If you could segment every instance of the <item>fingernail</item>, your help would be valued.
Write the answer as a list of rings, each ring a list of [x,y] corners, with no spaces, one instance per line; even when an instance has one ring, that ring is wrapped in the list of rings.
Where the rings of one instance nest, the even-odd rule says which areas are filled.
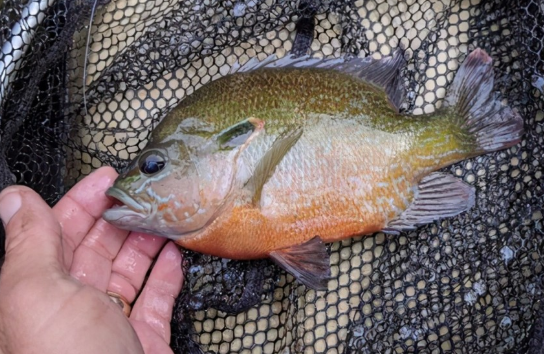
[[[4,196],[0,201],[0,216],[5,228],[15,213],[20,209],[22,202],[21,198],[20,193],[16,192],[12,192]]]

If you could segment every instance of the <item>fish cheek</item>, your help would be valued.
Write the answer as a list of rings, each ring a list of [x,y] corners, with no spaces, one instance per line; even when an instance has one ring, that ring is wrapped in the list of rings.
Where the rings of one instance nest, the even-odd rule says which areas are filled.
[[[200,193],[201,207],[200,214],[210,213],[214,213],[228,196],[232,189],[236,171],[235,164],[236,152],[231,151],[212,154],[201,160],[198,170],[199,174],[198,178]]]
[[[157,209],[173,215],[170,216],[180,221],[187,219],[198,212],[201,203],[198,185],[193,176],[178,172],[174,172],[165,177],[161,180],[157,182],[154,192],[160,196],[158,199],[164,198],[162,205],[159,205]]]
[[[196,161],[194,173],[187,173],[179,179],[178,184],[181,188],[178,192],[179,198],[175,199],[179,202],[183,199],[182,207],[178,203],[176,207],[176,215],[179,221],[178,231],[182,228],[184,232],[194,231],[206,226],[218,212],[231,190],[234,172],[233,159],[235,152],[230,152],[224,152],[200,155]]]

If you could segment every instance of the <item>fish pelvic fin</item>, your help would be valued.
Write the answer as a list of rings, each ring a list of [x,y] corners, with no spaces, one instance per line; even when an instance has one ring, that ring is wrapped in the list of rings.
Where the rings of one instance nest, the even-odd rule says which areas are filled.
[[[469,185],[451,175],[445,173],[435,172],[423,178],[418,186],[415,198],[413,202],[404,213],[389,222],[383,231],[387,233],[392,233],[409,230],[414,230],[420,225],[428,224],[442,218],[453,217],[472,208],[475,203],[475,189]]]
[[[518,111],[502,103],[498,94],[493,93],[494,77],[492,59],[484,50],[478,48],[467,57],[459,69],[453,82],[449,88],[444,103],[444,109],[452,111],[457,118],[462,129],[468,132],[471,137],[476,141],[476,154],[498,151],[515,145],[520,142],[524,127],[523,121]]]
[[[262,190],[265,184],[273,174],[276,167],[284,157],[299,140],[303,133],[302,127],[298,127],[294,129],[288,129],[275,140],[270,149],[266,152],[257,165],[253,174],[247,182],[245,186],[249,191],[252,196],[252,202],[256,207],[259,203],[261,198]]]
[[[271,55],[260,61],[255,57],[250,60],[243,65],[236,62],[231,69],[229,74],[240,73],[245,73],[265,68],[310,68],[336,70],[363,80],[385,91],[393,108],[399,112],[405,97],[405,92],[404,85],[402,81],[401,72],[406,65],[406,61],[404,57],[405,52],[403,48],[397,48],[392,56],[386,56],[380,59],[376,59],[371,57],[347,59],[342,56],[338,58],[313,58],[308,55],[297,57],[291,54],[278,59],[275,55]]]
[[[318,235],[312,239],[302,244],[270,252],[270,257],[275,263],[295,277],[299,281],[305,285],[315,290],[327,290],[328,281],[331,277],[330,266],[330,258],[327,252],[325,245]]]

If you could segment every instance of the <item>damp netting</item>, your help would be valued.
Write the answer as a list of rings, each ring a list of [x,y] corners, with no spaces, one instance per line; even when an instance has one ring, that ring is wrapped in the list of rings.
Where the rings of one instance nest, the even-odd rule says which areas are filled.
[[[103,164],[122,169],[145,145],[150,132],[166,113],[197,88],[226,74],[234,63],[268,55],[307,54],[320,58],[343,55],[380,58],[404,44],[409,64],[402,74],[407,90],[407,112],[416,115],[439,108],[447,88],[466,55],[477,46],[484,49],[494,58],[497,90],[523,114],[526,132],[521,143],[507,150],[464,161],[445,170],[477,188],[476,205],[470,212],[394,236],[381,233],[330,244],[332,275],[327,291],[308,290],[267,260],[233,261],[185,251],[186,281],[173,315],[171,345],[175,353],[541,353],[544,349],[544,309],[539,305],[543,295],[543,229],[542,225],[544,141],[542,135],[544,124],[544,4],[536,0],[409,0],[293,1],[253,0],[237,1],[199,0],[3,0],[0,16],[0,188],[17,182],[32,187],[53,205],[75,182]]]

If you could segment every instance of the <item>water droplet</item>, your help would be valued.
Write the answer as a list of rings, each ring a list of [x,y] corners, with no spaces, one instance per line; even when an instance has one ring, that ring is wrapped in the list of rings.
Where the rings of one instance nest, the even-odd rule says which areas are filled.
[[[514,254],[514,251],[509,247],[508,246],[504,246],[501,250],[500,252],[502,256],[503,259],[506,263],[513,258]]]
[[[531,83],[533,87],[537,88],[541,93],[544,93],[544,77],[538,75],[534,75],[533,74]]]
[[[469,305],[473,305],[476,302],[477,298],[476,294],[472,291],[468,291],[465,295],[464,297],[465,303],[466,301]]]

